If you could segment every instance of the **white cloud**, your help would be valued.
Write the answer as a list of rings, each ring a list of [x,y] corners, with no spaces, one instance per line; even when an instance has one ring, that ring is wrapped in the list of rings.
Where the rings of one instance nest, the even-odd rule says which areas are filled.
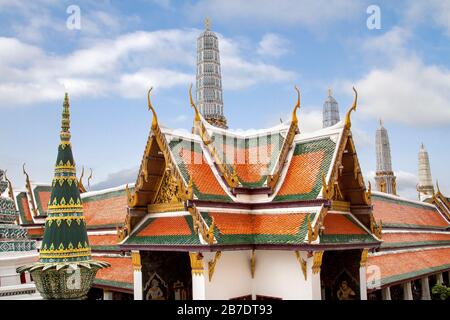
[[[359,16],[365,13],[364,1],[355,2],[336,0],[280,0],[276,1],[268,0],[201,0],[187,9],[195,16],[203,18],[208,15],[214,20],[224,21],[228,23],[236,21],[241,24],[247,22],[265,24],[272,23],[276,24],[301,25],[314,28],[323,26],[336,21],[345,21]]]
[[[443,67],[433,65],[429,66],[425,65],[418,58],[411,58],[395,62],[393,68],[379,69],[374,69],[356,82],[360,98],[361,112],[375,118],[381,118],[411,125],[418,126],[445,125],[450,124],[450,70]]]
[[[139,31],[122,35],[110,40],[100,40],[90,46],[65,54],[58,55],[48,53],[36,46],[27,44],[17,39],[0,37],[0,70],[2,74],[0,81],[0,107],[59,100],[64,91],[68,91],[72,94],[82,96],[99,96],[113,92],[127,98],[141,96],[150,85],[162,88],[168,88],[193,82],[195,78],[196,40],[199,30],[174,29],[149,32]],[[246,58],[240,47],[239,41],[221,37],[222,66],[225,89],[241,89],[263,82],[291,81],[295,74],[271,64],[252,61]]]
[[[279,57],[289,52],[289,41],[286,39],[276,34],[269,33],[264,35],[258,46],[257,53],[262,56]]]
[[[444,125],[450,124],[450,70],[444,66],[436,65],[427,65],[413,52],[406,50],[407,42],[412,33],[405,28],[395,27],[389,31],[378,37],[369,38],[362,46],[365,53],[376,53],[383,62],[383,67],[374,67],[366,74],[356,81],[344,81],[341,87],[349,87],[354,84],[358,90],[361,108],[361,114],[371,117],[394,121],[414,126],[421,126]]]
[[[405,11],[405,17],[406,23],[411,24],[416,24],[425,23],[429,25],[430,22],[435,24],[435,25],[444,29],[448,36],[450,36],[450,1],[434,0],[430,0],[426,1],[407,1],[407,7]]]

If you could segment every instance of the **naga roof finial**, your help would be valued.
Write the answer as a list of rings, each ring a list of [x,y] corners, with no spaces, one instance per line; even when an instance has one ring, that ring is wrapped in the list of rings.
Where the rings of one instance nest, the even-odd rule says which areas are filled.
[[[297,115],[296,114],[298,108],[299,110],[300,106],[300,92],[297,86],[294,86],[294,88],[297,92],[297,101],[295,106],[294,107],[292,115],[292,122],[296,124],[298,123]]]
[[[200,115],[197,107],[195,103],[194,102],[192,95],[192,86],[193,86],[191,83],[189,90],[189,96],[191,107],[194,108],[195,112],[195,121],[200,121]]]
[[[158,122],[156,112],[153,106],[152,105],[150,97],[153,87],[150,87],[150,90],[149,88],[147,97],[148,103],[148,110],[151,110],[153,115],[152,122],[152,128],[154,128],[158,126]]]
[[[351,125],[351,120],[350,116],[352,111],[356,111],[357,103],[358,94],[355,88],[354,87],[352,88],[355,94],[353,104],[352,106],[347,112],[345,120],[345,127],[346,129],[350,129]]]
[[[91,180],[93,176],[93,172],[91,167],[90,170],[90,174],[87,181],[88,181],[88,188],[90,191],[90,180]]]

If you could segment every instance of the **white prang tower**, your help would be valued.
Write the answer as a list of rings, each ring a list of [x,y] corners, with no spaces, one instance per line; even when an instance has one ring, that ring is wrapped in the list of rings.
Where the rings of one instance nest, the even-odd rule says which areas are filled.
[[[428,153],[425,149],[423,142],[418,155],[418,167],[419,183],[417,187],[417,191],[419,192],[419,199],[422,201],[434,195],[434,188],[431,173],[429,158]]]
[[[332,95],[332,91],[330,88],[328,91],[328,96],[324,102],[323,107],[323,128],[329,127],[334,125],[340,121],[339,110],[338,103],[337,102]]]
[[[227,121],[223,113],[223,107],[222,86],[220,60],[219,47],[218,38],[214,32],[210,31],[210,21],[207,17],[205,21],[205,31],[201,33],[197,40],[197,66],[196,89],[196,96],[200,112],[209,123],[215,126],[223,128],[227,128]]]
[[[377,169],[375,179],[377,186],[378,191],[396,195],[396,178],[392,169],[391,154],[388,133],[384,127],[382,122],[380,119],[380,126],[376,132],[376,149]]]

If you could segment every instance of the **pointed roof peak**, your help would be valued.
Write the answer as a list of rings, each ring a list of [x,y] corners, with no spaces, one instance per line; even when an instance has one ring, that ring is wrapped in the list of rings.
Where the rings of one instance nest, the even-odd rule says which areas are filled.
[[[204,25],[205,23],[205,30],[209,31],[211,28],[211,21],[209,17],[206,17],[205,20]]]
[[[330,86],[328,89],[328,96],[331,97],[332,97],[333,91],[332,93],[332,89]]]

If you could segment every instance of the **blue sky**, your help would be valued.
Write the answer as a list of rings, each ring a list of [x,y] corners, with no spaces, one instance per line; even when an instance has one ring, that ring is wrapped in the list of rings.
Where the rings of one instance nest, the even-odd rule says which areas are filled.
[[[212,28],[220,37],[225,113],[231,128],[263,128],[278,124],[280,117],[287,120],[295,101],[294,83],[302,90],[302,108],[299,115],[301,131],[320,129],[322,105],[328,88],[332,87],[343,117],[352,100],[352,85],[357,87],[361,102],[353,118],[353,130],[362,167],[366,177],[371,177],[375,168],[375,131],[380,117],[389,131],[394,169],[398,176],[399,193],[416,198],[417,154],[422,141],[429,152],[434,180],[438,179],[442,190],[450,195],[450,173],[448,169],[450,129],[450,1],[444,1],[309,1],[292,0],[270,1],[263,0],[193,1],[148,0],[126,1],[0,1],[0,101],[1,127],[0,167],[7,170],[16,188],[24,186],[21,164],[26,162],[31,180],[50,183],[57,149],[61,107],[65,90],[70,93],[72,110],[72,138],[75,158],[79,167],[94,168],[94,183],[99,187],[134,182],[150,127],[151,116],[146,107],[146,87],[155,86],[153,100],[160,122],[167,127],[190,129],[193,117],[188,102],[188,87],[195,79],[196,38],[203,28],[204,17],[210,16]],[[366,22],[369,16],[366,11],[369,5],[378,5],[381,13],[381,29],[368,29]],[[66,10],[71,5],[80,6],[81,29],[70,30],[65,23],[69,16]]]

